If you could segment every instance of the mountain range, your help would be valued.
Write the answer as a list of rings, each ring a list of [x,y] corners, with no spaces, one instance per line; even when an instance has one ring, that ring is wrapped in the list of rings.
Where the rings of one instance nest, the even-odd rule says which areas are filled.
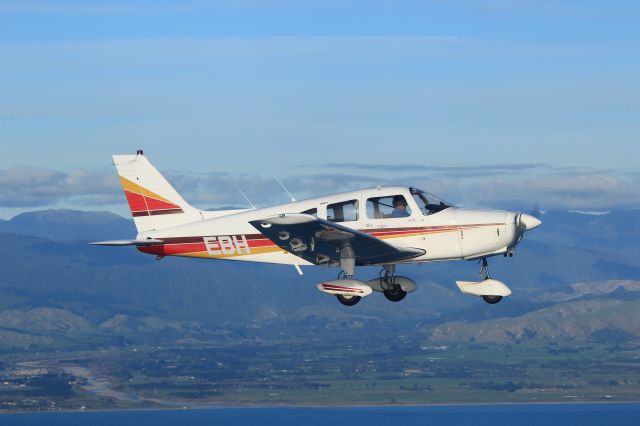
[[[338,270],[307,266],[302,277],[288,266],[176,258],[157,260],[130,247],[120,248],[89,246],[88,241],[134,237],[135,231],[132,221],[108,212],[86,212],[67,210],[51,210],[22,214],[0,223],[0,349],[77,347],[191,339],[269,338],[273,336],[308,339],[327,333],[365,334],[410,332],[422,339],[435,342],[471,341],[509,343],[540,339],[558,339],[582,341],[613,335],[622,340],[640,338],[640,325],[631,320],[640,305],[640,246],[636,242],[640,232],[640,210],[615,211],[597,215],[553,210],[542,215],[543,225],[530,235],[513,258],[491,258],[492,275],[510,284],[515,294],[498,305],[488,305],[478,299],[460,294],[453,283],[458,279],[475,279],[480,266],[473,262],[451,262],[399,267],[399,273],[414,278],[419,289],[397,305],[375,294],[354,307],[340,306],[335,299],[318,292],[314,284],[337,275]],[[362,268],[357,272],[367,279],[378,275],[378,268]]]

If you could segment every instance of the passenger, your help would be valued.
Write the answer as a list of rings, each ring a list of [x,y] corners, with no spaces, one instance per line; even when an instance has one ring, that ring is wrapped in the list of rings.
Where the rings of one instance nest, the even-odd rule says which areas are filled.
[[[390,216],[392,218],[407,217],[410,215],[407,209],[407,205],[406,201],[403,196],[395,196],[393,200],[393,206],[394,208]]]

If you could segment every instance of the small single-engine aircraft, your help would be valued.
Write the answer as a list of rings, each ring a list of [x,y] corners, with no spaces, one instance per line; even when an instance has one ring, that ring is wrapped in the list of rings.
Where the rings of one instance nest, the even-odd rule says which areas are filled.
[[[388,300],[398,302],[417,287],[413,280],[395,274],[397,264],[455,260],[482,260],[481,282],[456,281],[462,293],[482,297],[487,303],[494,304],[511,294],[511,290],[502,282],[490,278],[486,258],[497,255],[512,256],[516,245],[522,240],[524,233],[539,226],[541,221],[532,216],[518,212],[458,208],[418,188],[399,186],[377,187],[330,195],[264,208],[217,211],[198,210],[185,201],[139,150],[136,155],[113,155],[114,160],[138,233],[135,240],[102,241],[91,244],[111,246],[136,246],[139,251],[158,256],[179,256],[294,265],[301,275],[300,265],[318,265],[341,268],[338,278],[316,285],[321,292],[336,296],[340,303],[351,307],[374,292],[382,292]],[[382,266],[379,277],[366,281],[355,279],[357,266]]]

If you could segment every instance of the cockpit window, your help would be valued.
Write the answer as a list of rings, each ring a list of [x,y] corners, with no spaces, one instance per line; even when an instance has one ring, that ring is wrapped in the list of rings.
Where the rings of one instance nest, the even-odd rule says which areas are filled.
[[[452,206],[450,204],[444,201],[435,196],[418,189],[414,188],[410,188],[411,195],[412,195],[416,203],[424,215],[430,215],[441,211]]]
[[[368,219],[399,218],[411,216],[411,211],[404,196],[400,195],[390,196],[367,198],[366,210]]]
[[[351,200],[344,202],[336,203],[327,205],[327,220],[334,222],[341,222],[358,221],[358,200]]]
[[[317,208],[313,208],[300,212],[303,214],[307,214],[312,215],[316,217],[318,216],[317,212]]]

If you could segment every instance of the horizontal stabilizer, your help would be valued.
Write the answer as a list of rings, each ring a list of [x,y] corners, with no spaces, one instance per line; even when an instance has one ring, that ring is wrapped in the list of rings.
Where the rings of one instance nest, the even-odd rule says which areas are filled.
[[[462,293],[480,297],[485,296],[497,296],[506,297],[512,294],[511,290],[503,283],[497,280],[491,279],[486,279],[486,280],[478,282],[455,281],[458,287]]]
[[[147,239],[143,240],[116,240],[106,241],[92,242],[88,244],[94,245],[109,246],[147,246],[152,245],[163,244],[163,240],[153,239]]]

